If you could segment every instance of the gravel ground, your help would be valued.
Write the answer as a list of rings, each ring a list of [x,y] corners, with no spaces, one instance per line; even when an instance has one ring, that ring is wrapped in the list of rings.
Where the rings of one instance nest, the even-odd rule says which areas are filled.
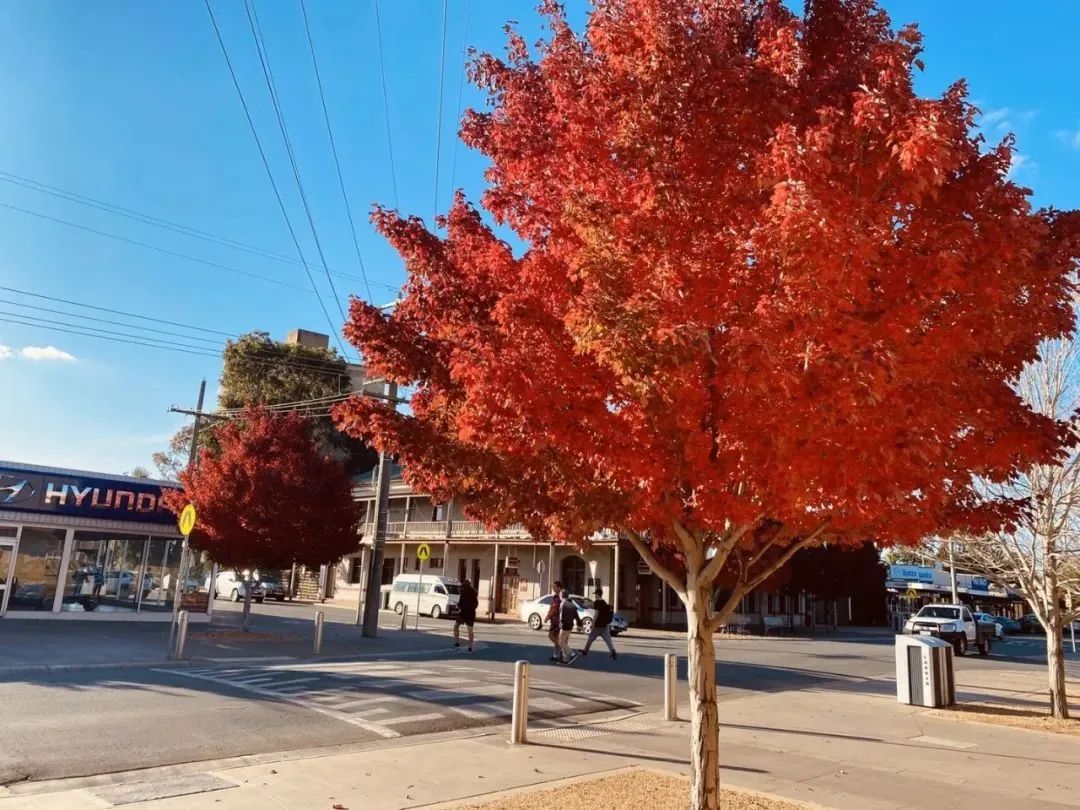
[[[935,716],[960,721],[971,721],[1031,730],[1076,736],[1080,736],[1080,719],[1059,720],[1037,711],[984,704],[961,704],[948,709],[935,709],[929,713]]]
[[[644,769],[636,769],[609,776],[566,784],[556,788],[538,789],[468,806],[485,810],[576,810],[581,807],[590,810],[622,810],[633,807],[648,808],[652,810],[685,810],[688,804],[689,780],[678,776]],[[804,810],[805,805],[742,791],[721,790],[720,804],[727,810]]]

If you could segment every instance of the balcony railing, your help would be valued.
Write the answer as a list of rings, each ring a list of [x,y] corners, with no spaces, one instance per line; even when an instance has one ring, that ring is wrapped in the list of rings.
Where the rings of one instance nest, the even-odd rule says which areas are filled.
[[[392,521],[387,523],[387,538],[394,539],[416,538],[420,539],[429,538],[433,539],[448,538],[454,540],[473,538],[490,540],[503,539],[513,539],[528,540],[532,538],[521,524],[513,524],[497,531],[487,529],[481,521],[457,520],[449,523],[449,535],[447,521]],[[374,536],[375,524],[369,521],[361,527],[361,533],[366,537]]]

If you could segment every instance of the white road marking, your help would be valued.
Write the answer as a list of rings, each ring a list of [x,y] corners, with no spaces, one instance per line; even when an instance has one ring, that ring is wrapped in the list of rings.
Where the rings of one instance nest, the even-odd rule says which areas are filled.
[[[394,696],[376,696],[372,697],[362,698],[348,701],[343,703],[335,704],[332,708],[339,710],[343,710],[350,707],[382,702],[389,702],[399,699]]]
[[[285,681],[275,682],[274,687],[279,690],[282,687],[288,686],[296,684],[318,680],[318,676],[309,676],[311,677],[298,678]]]
[[[442,719],[444,715],[436,713],[423,714],[387,719],[378,721],[383,725],[393,725]]]
[[[449,706],[446,708],[471,718],[487,718],[512,714],[512,708],[504,704],[490,703],[482,703],[480,704],[472,704],[465,706]]]
[[[450,691],[446,689],[436,689],[413,691],[402,693],[407,697],[423,701],[439,701],[458,700],[471,695],[484,695],[491,696],[512,694],[513,686],[502,684],[477,684],[465,687],[460,691]]]

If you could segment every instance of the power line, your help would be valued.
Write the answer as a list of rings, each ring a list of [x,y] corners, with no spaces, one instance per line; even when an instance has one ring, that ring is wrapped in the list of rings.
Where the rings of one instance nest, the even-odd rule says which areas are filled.
[[[327,261],[317,231],[299,170],[295,154],[285,121],[273,76],[267,47],[264,40],[253,2],[245,1],[245,6],[252,35],[255,42],[263,73],[275,112],[279,127],[286,149],[293,175],[317,251],[324,270],[327,270]],[[347,320],[340,298],[328,270],[326,276],[343,322]],[[335,335],[344,355],[344,346],[335,331]]]
[[[220,346],[220,341],[216,339],[184,334],[182,333],[129,324],[113,320],[59,310],[47,307],[38,306],[8,299],[0,298],[0,303],[11,305],[23,308],[86,320],[161,334],[193,341],[207,342],[215,346]]]
[[[301,248],[271,169],[245,98],[234,69],[212,8],[210,0],[204,0],[216,37],[226,63],[227,68],[243,109],[244,114],[254,139],[263,165],[273,190],[276,201],[284,219],[289,233],[319,304],[342,352],[345,353],[344,347],[322,298]]]
[[[379,11],[379,0],[373,0],[376,24],[377,42],[377,49],[380,71],[388,151],[393,189],[395,210],[400,210],[400,206],[396,178],[396,172],[392,144],[392,138],[388,97],[381,28],[381,23]]]
[[[180,258],[240,275],[264,281],[300,291],[307,292],[306,288],[275,278],[247,271],[217,262],[164,248],[151,244],[55,217],[7,203],[0,202],[0,207],[15,211],[49,221],[132,245],[155,251],[162,254]]]
[[[170,325],[211,334],[215,334],[231,338],[236,336],[230,333],[197,326],[193,326],[173,321],[141,315],[104,307],[74,301],[58,297],[35,293],[5,286],[0,286],[0,290],[31,297],[90,309],[163,324]]]
[[[305,1],[300,0],[300,4],[303,15],[305,28],[314,71],[332,153],[336,169],[344,205],[346,211],[353,243],[361,272],[363,277],[369,300],[374,303],[372,292],[367,280],[367,275],[358,242],[355,224],[347,194],[338,153],[329,115],[322,82],[315,51]]]
[[[132,338],[144,341],[153,341],[164,345],[168,345],[191,350],[210,351],[210,347],[186,344],[147,335],[135,334],[110,330],[79,323],[71,323],[48,318],[43,318],[18,312],[0,311],[0,316],[19,318],[29,321],[40,322],[46,325],[54,325],[84,330],[128,338]],[[121,326],[127,326],[124,324],[114,324]]]
[[[255,245],[118,205],[66,189],[0,170],[0,181],[131,220],[216,244],[296,266],[300,266],[300,262],[295,259]],[[366,281],[359,276],[331,270],[335,276],[356,281]],[[393,285],[382,285],[391,289]]]
[[[463,96],[463,89],[467,72],[466,67],[468,56],[468,37],[470,6],[469,0],[465,0],[464,9],[464,28],[462,50],[462,68],[459,80],[457,107],[455,119],[455,126],[459,126],[461,117]],[[452,159],[451,182],[451,205],[455,189],[457,157],[460,143],[460,138],[455,131]]]
[[[435,228],[435,219],[437,215],[441,145],[441,137],[443,110],[444,82],[445,78],[445,60],[447,25],[448,0],[443,0],[442,28],[439,73],[439,86],[437,120],[437,128],[435,150],[435,166],[434,189],[433,214],[432,227]]]
[[[0,322],[16,324],[45,330],[101,339],[119,343],[123,343],[151,348],[154,348],[206,357],[217,357],[215,353],[190,350],[136,340],[131,340],[91,333],[86,331],[69,329],[49,324],[30,323],[22,320],[17,320],[10,318],[0,317]]]

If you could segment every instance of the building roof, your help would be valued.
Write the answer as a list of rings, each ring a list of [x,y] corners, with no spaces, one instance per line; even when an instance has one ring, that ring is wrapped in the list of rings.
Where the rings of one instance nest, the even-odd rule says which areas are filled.
[[[179,484],[175,481],[147,478],[138,478],[126,475],[73,469],[32,464],[21,462],[0,459],[0,468],[24,472],[73,477],[85,477],[109,480],[128,483],[140,483],[146,485],[154,485],[173,488],[179,488]]]

